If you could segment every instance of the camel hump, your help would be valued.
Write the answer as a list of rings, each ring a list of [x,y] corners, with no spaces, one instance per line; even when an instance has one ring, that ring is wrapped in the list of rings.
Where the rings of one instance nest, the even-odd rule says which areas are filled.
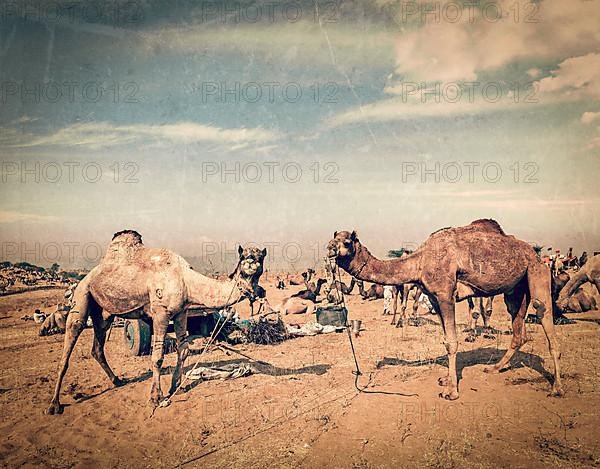
[[[103,262],[118,263],[132,261],[138,251],[144,247],[141,234],[133,230],[123,230],[114,234],[111,242],[104,257]]]
[[[126,229],[115,233],[112,238],[112,242],[115,242],[116,239],[118,242],[130,244],[142,244],[142,238],[141,234],[134,230]]]
[[[505,236],[505,233],[501,227],[498,222],[492,219],[479,219],[472,222],[471,225],[483,228],[488,230],[497,232]]]

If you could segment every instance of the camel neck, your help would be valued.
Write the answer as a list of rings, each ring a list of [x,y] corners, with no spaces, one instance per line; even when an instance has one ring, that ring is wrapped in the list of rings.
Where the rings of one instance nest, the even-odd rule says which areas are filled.
[[[187,269],[184,275],[184,279],[189,306],[200,306],[214,308],[223,308],[237,303],[243,299],[243,295],[236,281],[231,279],[223,280],[218,280],[207,277],[191,269]]]
[[[382,260],[378,259],[371,254],[366,247],[358,244],[357,253],[349,264],[345,269],[352,275],[358,279],[384,285],[399,285],[407,283],[415,282],[419,280],[420,259],[420,253],[416,253],[396,259],[388,260]]]

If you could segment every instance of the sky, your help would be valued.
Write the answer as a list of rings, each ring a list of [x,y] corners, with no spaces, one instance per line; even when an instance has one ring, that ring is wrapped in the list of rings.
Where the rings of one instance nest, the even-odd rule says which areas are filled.
[[[600,0],[573,0],[449,2],[350,1],[313,3],[274,1],[266,2],[153,2],[145,1],[89,2],[4,2],[0,7],[0,259],[89,267],[98,261],[114,232],[127,228],[141,232],[147,245],[170,248],[190,259],[210,260],[216,270],[228,269],[221,261],[231,255],[237,243],[267,245],[273,267],[297,270],[313,264],[325,254],[323,248],[335,230],[356,229],[362,242],[380,257],[399,247],[415,247],[437,228],[464,225],[477,218],[495,218],[507,232],[535,244],[577,252],[600,250]]]

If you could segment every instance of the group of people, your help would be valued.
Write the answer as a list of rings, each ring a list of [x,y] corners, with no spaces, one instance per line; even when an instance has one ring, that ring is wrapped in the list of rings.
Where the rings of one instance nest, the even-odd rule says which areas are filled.
[[[585,250],[578,259],[573,253],[573,248],[569,248],[568,255],[561,254],[560,249],[556,249],[554,253],[543,257],[544,262],[549,265],[553,274],[557,275],[561,272],[570,269],[577,270],[584,266],[588,259],[588,255]],[[549,248],[550,251],[552,248]]]

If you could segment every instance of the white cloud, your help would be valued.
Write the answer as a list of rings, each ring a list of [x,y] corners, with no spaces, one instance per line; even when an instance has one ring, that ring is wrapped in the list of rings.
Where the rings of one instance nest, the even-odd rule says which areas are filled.
[[[600,42],[597,2],[583,0],[567,2],[563,0],[546,0],[539,2],[539,9],[535,13],[525,4],[511,0],[500,0],[495,3],[501,8],[504,17],[496,22],[486,21],[483,15],[477,11],[472,22],[465,8],[459,22],[453,23],[443,19],[436,23],[432,14],[428,15],[426,24],[418,29],[399,36],[396,45],[397,73],[403,75],[405,79],[430,81],[475,80],[479,72],[493,70],[517,60],[532,58],[537,59],[563,59],[567,57],[583,55],[597,49]],[[517,21],[514,16],[515,5],[521,12]],[[527,18],[538,22],[525,22],[528,14],[533,15]],[[490,10],[489,15],[493,16],[494,12]],[[442,2],[442,9],[447,2]]]
[[[0,223],[32,222],[38,223],[43,222],[54,222],[59,220],[59,218],[54,216],[34,214],[24,213],[12,211],[0,211]]]
[[[581,117],[581,123],[588,125],[595,121],[595,120],[600,119],[600,112],[584,112],[582,116]]]
[[[467,96],[455,103],[441,98],[439,103],[434,101],[434,97],[429,96],[425,102],[421,102],[420,98],[411,99],[400,96],[380,101],[344,112],[335,116],[328,121],[328,127],[336,127],[359,122],[378,122],[393,121],[424,117],[444,117],[485,113],[521,109],[529,104],[521,101],[517,103],[507,95],[497,102],[486,101],[480,98],[470,102]]]
[[[15,147],[54,146],[85,147],[95,149],[138,142],[146,143],[150,140],[160,143],[190,144],[203,142],[223,144],[234,148],[240,145],[255,144],[262,144],[276,140],[280,136],[275,132],[260,128],[248,128],[226,129],[189,122],[181,122],[173,124],[157,125],[147,125],[143,124],[119,126],[104,122],[75,124],[46,135],[39,136],[17,132],[12,129],[7,129],[3,142],[6,146]]]
[[[551,72],[551,76],[542,79],[538,82],[539,86],[539,91],[543,93],[555,93],[560,92],[563,97],[570,99],[583,99],[588,98],[600,100],[600,53],[591,53],[583,56],[573,57],[565,60],[558,65],[558,69]]]

